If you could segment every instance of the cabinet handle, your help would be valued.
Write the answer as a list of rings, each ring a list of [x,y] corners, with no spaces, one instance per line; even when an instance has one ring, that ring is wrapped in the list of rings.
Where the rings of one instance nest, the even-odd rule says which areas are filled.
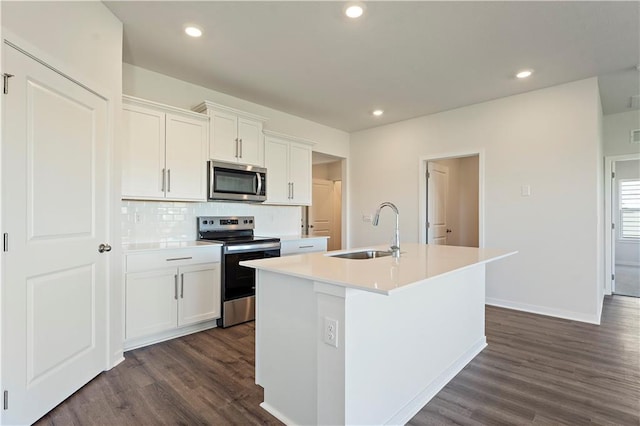
[[[242,150],[243,152],[243,144],[242,146],[243,141],[241,137],[239,140],[239,156],[241,159],[243,155]]]
[[[162,176],[161,181],[162,179],[162,185],[161,192],[165,192],[166,174],[166,169],[163,168],[162,171]]]
[[[306,245],[304,246],[299,246],[300,249],[308,248],[312,248],[315,246],[311,245]]]
[[[288,199],[291,199],[292,197],[292,184],[290,181],[288,184]]]
[[[291,199],[293,200],[295,198],[294,191],[294,182],[292,182],[291,185]]]
[[[181,276],[181,287],[180,298],[184,299],[184,273],[182,273]]]
[[[166,261],[174,261],[185,260],[189,260],[193,258],[190,255],[189,257],[185,257],[171,258],[167,258]]]
[[[168,181],[167,186],[167,192],[170,192],[171,190],[171,178],[170,169],[168,169],[167,172],[168,179],[166,180]]]
[[[239,158],[239,140],[237,137],[235,140],[236,144],[235,145],[235,157],[238,158]]]
[[[174,296],[175,300],[178,300],[178,274],[175,274],[174,277]]]

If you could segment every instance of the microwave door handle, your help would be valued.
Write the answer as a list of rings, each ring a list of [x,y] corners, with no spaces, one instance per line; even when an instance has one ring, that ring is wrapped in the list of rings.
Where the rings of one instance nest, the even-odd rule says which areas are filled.
[[[257,191],[256,195],[260,195],[262,191],[262,181],[261,176],[259,172],[256,172],[257,181],[258,181]]]
[[[209,198],[212,199],[214,195],[214,170],[215,170],[213,165],[211,164],[210,163],[209,174]]]

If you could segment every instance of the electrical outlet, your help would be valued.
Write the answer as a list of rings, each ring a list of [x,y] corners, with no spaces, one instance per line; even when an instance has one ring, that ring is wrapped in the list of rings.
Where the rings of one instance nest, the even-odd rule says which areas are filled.
[[[141,224],[142,222],[142,216],[141,214],[136,212],[135,214],[134,212],[134,223],[137,224]]]
[[[324,342],[328,345],[333,346],[337,348],[338,346],[338,321],[327,317],[324,317]]]

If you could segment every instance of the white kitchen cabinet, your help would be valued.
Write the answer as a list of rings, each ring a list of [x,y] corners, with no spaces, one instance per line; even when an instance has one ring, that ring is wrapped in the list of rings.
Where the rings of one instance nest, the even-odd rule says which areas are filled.
[[[312,150],[313,142],[304,139],[265,130],[265,161],[264,165],[267,170],[267,204],[306,205],[311,205],[312,185]]]
[[[221,286],[220,245],[199,245],[186,248],[157,250],[137,250],[125,254],[125,349],[131,349],[213,327],[221,314]]]
[[[207,114],[210,118],[209,153],[212,160],[262,166],[264,162],[264,143],[262,129],[266,118],[210,102],[206,101],[193,108],[197,112]]]
[[[302,237],[298,238],[281,238],[281,256],[318,252],[327,252],[327,237],[321,237],[317,238],[311,237]]]
[[[123,135],[124,139],[122,160],[122,197],[128,199],[194,201],[206,201],[206,166],[208,145],[209,119],[205,115],[127,96],[123,96]]]

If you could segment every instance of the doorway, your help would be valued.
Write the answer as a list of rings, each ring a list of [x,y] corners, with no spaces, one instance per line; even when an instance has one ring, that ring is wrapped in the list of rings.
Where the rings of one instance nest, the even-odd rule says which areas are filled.
[[[640,297],[640,158],[634,156],[611,161],[610,207],[611,225],[611,263],[612,267],[611,284],[611,293],[625,296]]]
[[[312,190],[312,205],[303,207],[302,216],[302,227],[304,235],[315,236],[328,236],[327,250],[338,250],[342,248],[343,214],[343,191],[342,191],[344,159],[321,153],[313,152],[312,161],[312,175],[313,179]]]
[[[483,171],[480,153],[470,153],[437,157],[421,158],[420,212],[421,222],[420,233],[420,242],[432,244],[473,247],[482,247],[482,205]]]

